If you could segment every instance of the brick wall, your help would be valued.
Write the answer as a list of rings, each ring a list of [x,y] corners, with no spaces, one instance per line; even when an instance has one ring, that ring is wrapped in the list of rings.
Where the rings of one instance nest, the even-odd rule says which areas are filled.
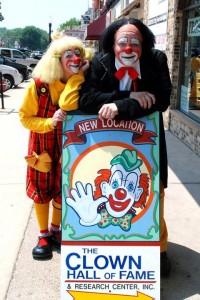
[[[173,87],[171,98],[171,109],[175,109],[178,105],[177,96],[178,92],[179,76],[180,68],[179,70],[180,64],[180,58],[182,30],[182,12],[177,10],[177,0],[169,0],[168,5],[169,9],[168,10],[168,24],[167,43],[167,47],[166,52],[168,59],[169,68]]]
[[[200,156],[200,124],[194,121],[184,114],[177,110],[176,110],[179,106],[179,101],[178,96],[179,90],[179,81],[181,61],[181,54],[182,32],[183,12],[178,9],[178,0],[168,0],[168,14],[167,37],[167,42],[166,53],[168,60],[168,64],[173,87],[172,89],[171,102],[170,108],[163,114],[165,128],[169,129],[174,135],[182,141],[198,155]],[[148,4],[149,0],[141,0],[144,5],[143,17],[144,15],[143,21],[146,25],[148,22]]]
[[[168,23],[168,30],[167,49],[166,54],[167,54],[170,72],[173,86],[170,109],[165,116],[165,125],[168,124],[169,130],[188,146],[191,149],[198,155],[200,156],[200,125],[176,109],[179,107],[178,90],[179,82],[179,78],[181,62],[181,52],[182,32],[182,28],[183,12],[178,10],[177,9],[177,0],[169,0]]]

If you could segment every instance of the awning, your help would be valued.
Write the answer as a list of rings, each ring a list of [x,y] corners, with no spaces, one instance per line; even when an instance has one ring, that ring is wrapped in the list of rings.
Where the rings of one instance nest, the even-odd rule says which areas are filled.
[[[100,40],[102,34],[106,27],[106,13],[105,13],[99,17],[99,18],[95,20],[87,26],[86,30],[85,39],[86,40]]]
[[[127,15],[133,10],[139,8],[140,8],[140,0],[133,0],[130,4],[126,6],[127,7],[123,9],[121,15],[120,14],[119,18],[122,17],[123,17]]]

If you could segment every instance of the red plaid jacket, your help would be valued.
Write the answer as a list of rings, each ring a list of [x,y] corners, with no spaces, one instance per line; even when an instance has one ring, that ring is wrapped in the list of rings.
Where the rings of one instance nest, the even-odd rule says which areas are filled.
[[[60,160],[62,152],[62,123],[60,122],[56,128],[52,131],[47,133],[41,134],[34,132],[30,131],[28,150],[28,155],[31,155],[34,150],[37,154],[41,154],[44,150],[49,154],[52,160],[52,166],[50,171],[46,173],[40,172],[29,166],[27,167],[26,189],[28,197],[32,199],[37,203],[45,203],[50,202],[53,198],[57,203],[61,204],[61,164]],[[58,107],[52,105],[49,89],[47,84],[42,83],[39,79],[35,79],[35,82],[37,90],[39,106],[38,117],[49,118],[53,117],[54,114]]]

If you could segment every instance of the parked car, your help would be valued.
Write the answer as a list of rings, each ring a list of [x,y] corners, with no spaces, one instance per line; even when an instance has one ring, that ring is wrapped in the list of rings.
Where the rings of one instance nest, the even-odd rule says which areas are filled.
[[[17,49],[25,55],[25,56],[30,57],[30,56],[32,52],[31,50],[22,48]]]
[[[28,79],[29,79],[29,74],[28,67],[22,64],[17,63],[12,60],[12,59],[5,57],[4,58],[1,54],[0,56],[0,64],[2,64],[13,67],[18,70],[20,74],[22,77],[22,81],[24,81]]]
[[[16,49],[9,48],[5,48],[1,47],[0,49],[0,53],[2,56],[10,58],[16,62],[33,68],[37,65],[38,61],[37,59],[32,58],[28,57],[20,51]]]
[[[3,78],[7,80],[7,89],[9,89],[13,87],[17,86],[22,82],[22,78],[17,69],[16,69],[12,67],[1,64],[0,65],[0,72],[2,73],[3,77]]]
[[[39,59],[38,60],[42,58],[44,52],[42,51],[33,51],[30,55],[31,58]]]

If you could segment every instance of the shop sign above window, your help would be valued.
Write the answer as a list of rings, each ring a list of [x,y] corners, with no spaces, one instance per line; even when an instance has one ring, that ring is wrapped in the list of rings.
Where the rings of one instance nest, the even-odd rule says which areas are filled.
[[[84,15],[82,16],[83,20],[83,23],[86,24],[90,24],[90,16],[88,15]]]

